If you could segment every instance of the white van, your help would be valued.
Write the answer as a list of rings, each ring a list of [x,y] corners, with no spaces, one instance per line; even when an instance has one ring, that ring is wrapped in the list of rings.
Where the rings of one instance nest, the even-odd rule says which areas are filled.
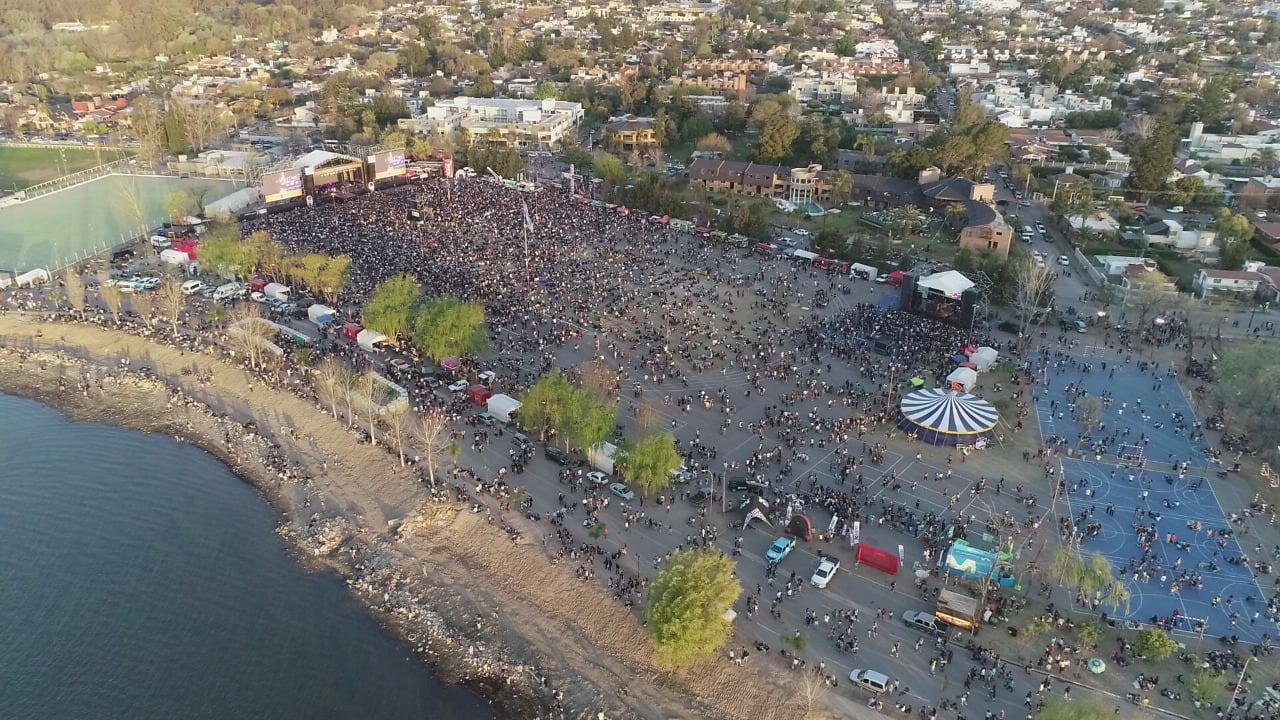
[[[244,291],[244,287],[240,283],[232,282],[218,287],[214,292],[212,297],[216,301],[223,301],[235,297],[239,297],[243,295]]]
[[[181,286],[181,293],[186,296],[191,296],[204,290],[205,286],[203,282],[198,280],[191,280],[184,282]]]
[[[889,678],[884,674],[873,670],[859,669],[853,669],[850,675],[850,681],[860,688],[867,691],[877,694],[883,694],[888,691],[889,683]]]

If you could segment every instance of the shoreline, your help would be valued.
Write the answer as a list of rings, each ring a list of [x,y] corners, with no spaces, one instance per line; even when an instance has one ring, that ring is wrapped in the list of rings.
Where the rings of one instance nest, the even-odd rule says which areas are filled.
[[[544,530],[516,513],[477,514],[457,502],[452,488],[438,478],[435,494],[379,447],[361,444],[342,424],[300,394],[268,388],[212,351],[188,352],[120,330],[86,323],[48,322],[13,314],[0,316],[0,391],[40,402],[79,422],[102,422],[150,433],[162,433],[204,449],[259,492],[281,519],[277,530],[306,568],[337,573],[360,602],[446,682],[476,689],[502,716],[520,718],[590,717],[673,718],[679,717],[764,718],[792,715],[793,690],[760,675],[727,672],[718,658],[678,676],[657,668],[641,623],[599,588],[550,563],[535,541]],[[519,540],[506,535],[503,524],[519,530]]]

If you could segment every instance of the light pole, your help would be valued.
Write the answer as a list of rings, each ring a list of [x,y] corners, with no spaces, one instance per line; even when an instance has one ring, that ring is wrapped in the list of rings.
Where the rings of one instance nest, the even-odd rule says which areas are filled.
[[[1228,704],[1225,717],[1230,718],[1232,713],[1237,695],[1244,681],[1245,674],[1250,663],[1257,658],[1251,655],[1246,660],[1239,675]]]
[[[727,513],[727,475],[728,463],[726,460],[723,464],[722,481],[722,491],[721,495],[722,499],[722,513]]]

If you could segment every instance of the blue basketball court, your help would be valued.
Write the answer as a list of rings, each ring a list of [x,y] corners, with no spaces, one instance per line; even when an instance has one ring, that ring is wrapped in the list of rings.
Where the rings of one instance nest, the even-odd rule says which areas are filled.
[[[1072,417],[1070,387],[1082,396],[1109,397],[1099,414],[1104,429],[1093,431],[1091,440],[1080,444],[1078,457],[1061,460],[1069,511],[1079,533],[1081,553],[1098,552],[1110,560],[1132,595],[1128,606],[1108,611],[1111,615],[1149,624],[1166,623],[1182,631],[1199,633],[1202,625],[1206,636],[1236,635],[1244,642],[1258,643],[1264,634],[1276,635],[1276,626],[1266,619],[1265,603],[1253,571],[1242,562],[1243,550],[1214,493],[1210,469],[1192,436],[1195,418],[1184,393],[1165,367],[1104,361],[1099,358],[1056,357],[1035,366],[1037,384],[1036,401],[1042,440],[1065,437],[1067,448],[1076,448],[1082,425]],[[1105,437],[1106,444],[1091,444]]]

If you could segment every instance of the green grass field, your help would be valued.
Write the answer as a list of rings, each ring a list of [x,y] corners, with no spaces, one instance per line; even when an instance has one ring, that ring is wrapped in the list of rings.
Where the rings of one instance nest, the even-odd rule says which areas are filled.
[[[72,173],[101,165],[118,159],[122,156],[118,150],[77,147],[52,146],[41,148],[15,147],[0,147],[0,190],[7,191],[21,190]]]

